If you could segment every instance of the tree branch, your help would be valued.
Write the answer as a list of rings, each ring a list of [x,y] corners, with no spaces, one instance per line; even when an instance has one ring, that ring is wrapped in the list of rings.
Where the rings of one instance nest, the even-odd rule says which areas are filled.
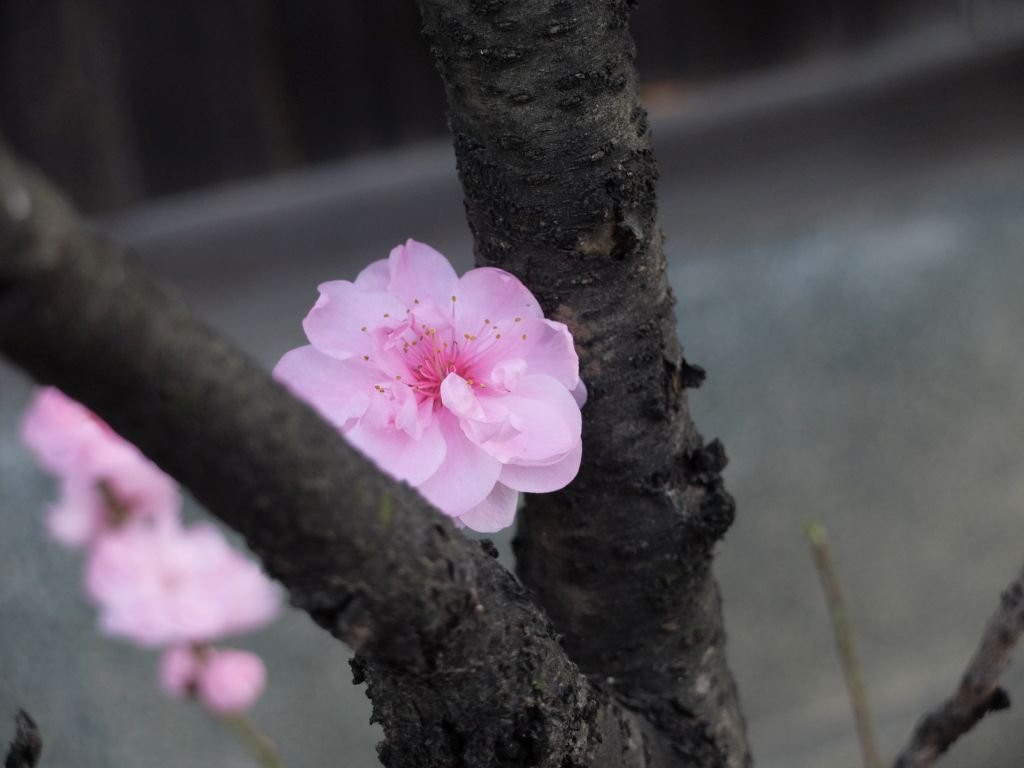
[[[38,727],[31,717],[23,710],[19,710],[15,718],[16,730],[14,738],[11,742],[4,764],[4,768],[34,768],[37,764],[42,751],[42,741]]]
[[[223,339],[195,319],[181,302],[150,280],[112,244],[87,229],[55,191],[0,149],[0,351],[43,383],[52,383],[90,407],[191,491],[215,515],[242,534],[270,573],[288,588],[292,604],[357,651],[356,678],[366,681],[387,737],[379,752],[388,766],[635,766],[659,749],[647,725],[599,695],[568,660],[548,622],[511,575],[407,487],[396,485],[346,444],[339,434]]]
[[[566,323],[573,332],[590,398],[584,410],[584,462],[578,479],[563,492],[529,498],[516,541],[520,575],[564,635],[564,646],[585,672],[611,688],[621,702],[659,726],[679,752],[697,766],[744,766],[750,761],[735,689],[726,663],[719,594],[710,569],[713,549],[733,520],[734,505],[719,476],[727,461],[720,442],[705,445],[690,419],[684,390],[699,383],[704,372],[685,361],[675,333],[675,319],[656,214],[656,170],[644,112],[637,99],[634,47],[626,25],[634,0],[420,0],[425,30],[446,86],[459,171],[478,264],[501,267],[518,275],[536,294],[547,315]]]
[[[1009,663],[1011,652],[1024,631],[1024,568],[1002,594],[1000,605],[987,623],[978,647],[968,665],[954,694],[937,707],[926,714],[915,728],[908,743],[898,757],[895,764],[896,768],[927,768],[959,738],[968,732],[988,713],[1008,708],[1010,704],[1007,694],[999,685],[999,680]]]

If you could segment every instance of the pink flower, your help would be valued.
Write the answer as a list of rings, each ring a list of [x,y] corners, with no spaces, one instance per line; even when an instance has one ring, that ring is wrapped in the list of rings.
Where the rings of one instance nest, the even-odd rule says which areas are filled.
[[[227,635],[253,630],[272,621],[280,610],[280,593],[255,564],[232,549],[218,530],[208,525],[198,525],[188,529],[168,525],[160,527],[131,526],[102,536],[92,550],[86,569],[86,589],[100,610],[100,625],[104,631],[148,647],[177,644],[209,642]]]
[[[564,487],[577,475],[581,457],[581,406],[585,396],[571,335],[565,325],[545,319],[537,301],[515,276],[495,268],[474,269],[459,278],[445,258],[429,246],[410,240],[362,271],[354,282],[336,281],[321,284],[319,299],[305,319],[304,329],[311,344],[288,352],[276,366],[274,375],[314,406],[381,469],[417,488],[433,505],[472,529],[491,532],[512,524],[519,492],[548,492]]]
[[[69,547],[79,547],[93,542],[102,534],[131,522],[163,524],[177,520],[181,499],[173,481],[129,443],[83,406],[51,387],[40,390],[30,405],[22,422],[22,437],[43,466],[58,475],[60,482],[59,498],[50,508],[47,525],[54,538]]]
[[[199,697],[206,707],[213,712],[222,715],[237,714],[251,707],[264,689],[266,681],[266,671],[262,660],[254,654],[248,652],[228,649],[213,649],[206,654],[201,663],[197,683]]]

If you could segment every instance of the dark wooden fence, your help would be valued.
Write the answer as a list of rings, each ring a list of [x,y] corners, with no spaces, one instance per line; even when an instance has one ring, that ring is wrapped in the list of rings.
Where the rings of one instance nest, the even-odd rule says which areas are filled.
[[[0,0],[0,128],[19,150],[63,184],[89,210],[110,210],[144,198],[432,135],[444,130],[443,95],[422,39],[414,0]],[[634,19],[642,73],[649,78],[688,78],[718,76],[779,61],[819,47],[856,44],[913,12],[915,0],[645,0]]]

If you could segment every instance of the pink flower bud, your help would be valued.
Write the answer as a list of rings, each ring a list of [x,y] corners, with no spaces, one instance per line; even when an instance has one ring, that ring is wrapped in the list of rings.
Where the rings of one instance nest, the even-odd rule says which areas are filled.
[[[237,714],[251,707],[261,694],[265,686],[266,672],[263,662],[258,656],[250,652],[226,649],[210,650],[203,661],[198,678],[198,692],[201,700],[212,712],[224,715]]]

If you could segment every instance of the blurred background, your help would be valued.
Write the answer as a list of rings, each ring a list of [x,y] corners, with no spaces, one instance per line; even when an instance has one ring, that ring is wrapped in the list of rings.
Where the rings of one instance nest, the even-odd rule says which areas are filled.
[[[64,186],[87,211],[109,211],[152,197],[302,166],[445,134],[444,95],[419,29],[418,11],[413,0],[233,0],[142,3],[131,0],[4,0],[0,8],[0,126],[16,148]],[[849,51],[942,20],[1001,27],[1016,0],[728,0],[651,0],[642,3],[633,20],[642,75],[653,92],[684,90],[781,64]]]
[[[733,461],[725,473],[740,513],[718,556],[730,644],[758,765],[791,768],[858,765],[853,732],[823,603],[800,527],[810,517],[827,524],[885,754],[894,755],[917,716],[953,686],[998,595],[1021,564],[1024,532],[1024,6],[1021,0],[644,0],[632,24],[661,170],[661,213],[686,356],[709,369],[708,383],[689,396],[703,434],[722,437]],[[4,0],[0,5],[0,129],[17,150],[61,184],[97,224],[183,293],[201,315],[268,367],[302,340],[300,323],[322,280],[348,277],[410,235],[437,246],[465,269],[472,255],[444,121],[443,97],[411,0],[263,0],[150,4],[120,0]],[[155,656],[98,636],[80,588],[80,562],[45,537],[41,514],[55,490],[17,441],[17,423],[32,388],[23,374],[0,362],[0,740],[15,708],[23,705],[40,721],[47,745],[43,765],[115,766],[254,765],[228,733],[194,707],[165,699],[155,686]],[[373,766],[376,731],[362,689],[351,684],[346,651],[299,614],[244,642],[267,658],[271,682],[253,717],[276,741],[288,766]],[[942,764],[952,766],[1019,767],[1024,750],[1018,710],[985,720]],[[1007,683],[1012,700],[1024,696],[1024,674],[1011,670]],[[508,535],[498,542],[509,565]]]

